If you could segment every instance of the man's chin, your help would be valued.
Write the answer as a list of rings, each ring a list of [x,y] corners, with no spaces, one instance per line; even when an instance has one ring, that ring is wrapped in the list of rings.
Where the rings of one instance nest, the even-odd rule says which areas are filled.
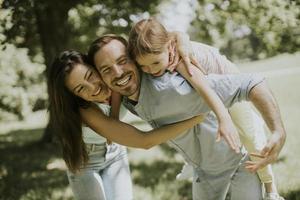
[[[138,87],[127,87],[129,88],[119,89],[118,91],[121,95],[129,97],[130,96],[132,96],[136,94],[137,88]]]

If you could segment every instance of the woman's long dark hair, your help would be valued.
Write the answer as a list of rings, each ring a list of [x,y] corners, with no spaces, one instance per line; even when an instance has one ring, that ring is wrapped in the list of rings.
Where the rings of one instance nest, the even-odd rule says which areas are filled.
[[[82,135],[82,123],[79,111],[80,107],[84,107],[88,106],[88,102],[70,92],[65,85],[65,78],[71,71],[76,64],[86,64],[87,60],[86,56],[76,51],[71,50],[62,52],[54,61],[53,63],[47,71],[47,79],[49,99],[50,122],[59,139],[62,146],[63,157],[67,166],[72,172],[76,172],[83,165],[88,161],[88,157]]]

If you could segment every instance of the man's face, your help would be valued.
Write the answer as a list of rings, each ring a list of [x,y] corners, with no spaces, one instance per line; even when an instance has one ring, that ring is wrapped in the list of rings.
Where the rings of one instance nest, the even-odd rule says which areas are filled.
[[[123,43],[117,40],[112,40],[107,44],[100,49],[95,55],[94,59],[96,67],[105,83],[113,90],[125,96],[129,96],[129,97],[137,95],[139,91],[140,81],[139,73],[134,63],[129,59],[127,55],[126,48]]]

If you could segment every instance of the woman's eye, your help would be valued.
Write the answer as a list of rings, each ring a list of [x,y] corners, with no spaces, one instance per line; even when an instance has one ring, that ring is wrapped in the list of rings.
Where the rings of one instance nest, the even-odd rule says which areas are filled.
[[[87,80],[88,80],[92,77],[93,73],[92,71],[91,71],[88,76]]]
[[[83,87],[81,86],[77,91],[78,94],[82,92],[83,91]]]

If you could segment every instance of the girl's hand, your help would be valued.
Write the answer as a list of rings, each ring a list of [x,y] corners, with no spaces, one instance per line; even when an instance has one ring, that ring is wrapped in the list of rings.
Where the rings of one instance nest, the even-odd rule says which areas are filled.
[[[237,131],[232,121],[233,120],[220,120],[219,124],[218,129],[217,135],[216,142],[218,142],[222,139],[220,138],[223,137],[230,147],[237,153],[241,152],[240,151],[241,144],[239,136]]]
[[[173,32],[172,34],[173,34],[175,39],[176,45],[173,45],[177,47],[173,51],[176,57],[176,54],[178,54],[184,63],[189,75],[192,76],[192,70],[193,65],[197,67],[201,70],[203,74],[207,74],[206,73],[204,69],[197,60],[192,48],[189,37],[187,34],[180,32]],[[169,65],[167,69],[171,72],[172,72],[177,69],[176,68],[178,64],[179,63],[173,62]]]

